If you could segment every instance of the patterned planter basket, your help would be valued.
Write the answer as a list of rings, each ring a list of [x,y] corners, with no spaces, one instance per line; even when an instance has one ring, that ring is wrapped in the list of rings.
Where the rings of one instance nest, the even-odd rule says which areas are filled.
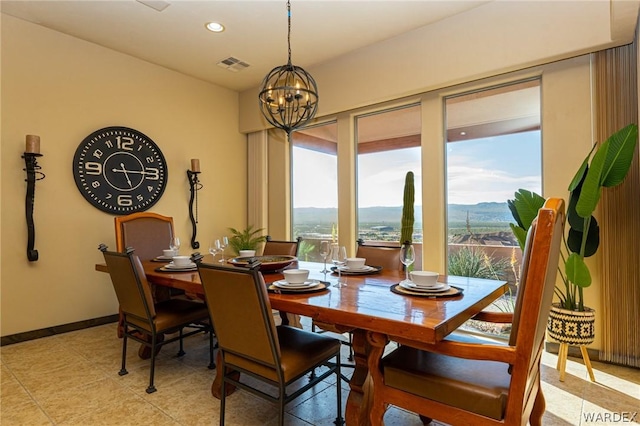
[[[551,338],[561,343],[565,343],[576,346],[581,345],[588,345],[592,343],[595,337],[595,310],[588,308],[583,312],[567,310],[563,308],[558,304],[553,304],[549,316],[547,329]]]

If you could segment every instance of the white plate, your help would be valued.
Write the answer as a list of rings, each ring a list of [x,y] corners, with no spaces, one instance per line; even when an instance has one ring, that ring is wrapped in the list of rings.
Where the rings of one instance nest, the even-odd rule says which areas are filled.
[[[428,287],[422,286],[418,286],[412,282],[404,280],[399,283],[400,286],[404,288],[412,291],[423,292],[443,292],[449,290],[450,286],[446,283],[442,283],[438,286]]]
[[[355,272],[366,272],[371,271],[376,269],[370,266],[366,265],[364,267],[360,268],[350,268],[347,266],[341,266],[339,267],[340,271]]]
[[[284,280],[274,281],[273,285],[280,288],[298,289],[311,287],[315,286],[320,282],[317,280],[310,280],[306,281],[303,283],[299,283],[291,284]]]
[[[196,268],[197,265],[195,263],[191,262],[187,265],[183,266],[178,266],[173,263],[174,262],[171,262],[166,265],[165,264],[165,268],[170,269],[189,269]]]
[[[167,256],[161,255],[156,257],[157,260],[172,260],[173,257],[171,256]]]

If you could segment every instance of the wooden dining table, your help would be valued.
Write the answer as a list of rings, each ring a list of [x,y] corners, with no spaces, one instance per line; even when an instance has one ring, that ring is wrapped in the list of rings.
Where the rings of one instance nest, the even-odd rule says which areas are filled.
[[[342,287],[333,286],[339,279],[335,273],[324,274],[320,272],[324,265],[320,263],[299,262],[290,266],[310,270],[310,278],[329,283],[326,289],[318,292],[287,294],[270,291],[269,298],[272,309],[311,318],[318,322],[336,325],[339,329],[352,330],[355,367],[349,383],[350,389],[345,412],[345,420],[348,425],[369,425],[369,404],[372,393],[372,384],[368,372],[368,356],[373,353],[373,346],[386,344],[388,340],[433,344],[440,341],[507,291],[507,283],[503,281],[441,275],[438,280],[461,291],[458,295],[447,297],[430,297],[402,294],[392,291],[393,287],[405,278],[404,272],[383,269],[375,273],[359,275],[342,275]],[[159,264],[155,262],[143,262],[148,281],[156,285],[180,289],[195,295],[203,295],[203,290],[198,272],[168,272],[159,270]],[[267,285],[283,279],[282,272],[263,273]],[[219,370],[212,385],[212,394],[219,398],[221,390],[221,375]],[[107,271],[105,266],[95,265],[97,270]],[[210,256],[205,256],[203,262],[211,261]],[[227,395],[234,390],[227,386]]]

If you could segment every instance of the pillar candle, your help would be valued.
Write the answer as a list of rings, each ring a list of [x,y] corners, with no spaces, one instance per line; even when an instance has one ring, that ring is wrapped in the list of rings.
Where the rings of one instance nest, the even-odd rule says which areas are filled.
[[[191,159],[191,171],[194,172],[200,172],[200,164],[199,159]]]
[[[26,135],[26,147],[25,152],[39,154],[40,152],[40,137],[36,135]]]

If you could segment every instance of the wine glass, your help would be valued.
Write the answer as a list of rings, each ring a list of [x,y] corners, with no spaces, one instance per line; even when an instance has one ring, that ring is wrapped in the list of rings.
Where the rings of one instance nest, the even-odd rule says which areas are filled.
[[[228,245],[228,238],[223,236],[222,240],[216,240],[215,244],[218,250],[221,254],[221,260],[218,261],[221,263],[225,263],[225,249]]]
[[[405,281],[408,282],[410,281],[409,276],[409,266],[414,263],[415,259],[415,253],[413,245],[409,244],[403,244],[401,248],[400,255],[400,260],[403,265],[405,265],[405,270],[406,274]]]
[[[178,255],[179,253],[180,245],[180,241],[179,237],[175,236],[177,237],[173,237],[170,242],[169,247],[174,253],[174,255]]]
[[[321,241],[320,244],[319,253],[322,258],[324,262],[324,267],[322,271],[320,271],[320,272],[325,274],[329,272],[330,272],[326,267],[327,259],[329,255],[330,251],[330,246],[328,241]]]
[[[216,255],[219,251],[218,247],[220,246],[219,240],[214,240],[210,243],[209,248],[209,253],[212,254],[214,260],[215,262],[215,257]]]
[[[346,262],[346,248],[343,246],[339,246],[338,244],[334,244],[331,248],[331,258],[332,262],[335,266],[338,272],[338,282],[333,286],[341,287],[347,284],[343,283],[341,279],[341,268]]]

